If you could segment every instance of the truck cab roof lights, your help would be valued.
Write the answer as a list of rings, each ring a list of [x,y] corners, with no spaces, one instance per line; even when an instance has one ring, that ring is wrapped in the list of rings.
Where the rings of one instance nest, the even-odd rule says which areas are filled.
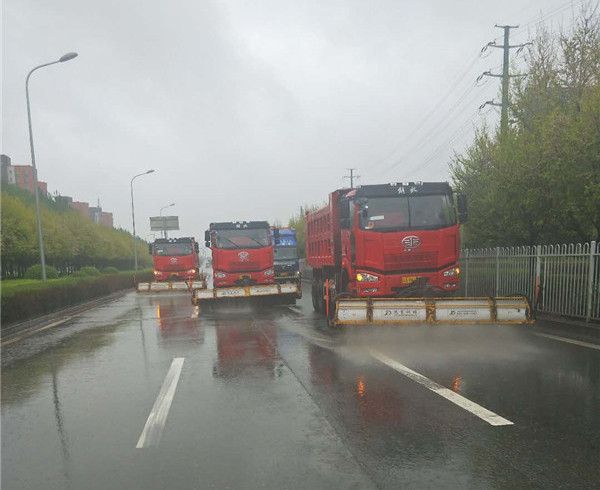
[[[180,238],[158,238],[154,240],[154,243],[158,244],[171,243],[189,243],[195,240],[194,239],[193,237],[182,237]]]
[[[356,189],[356,197],[388,197],[402,195],[424,195],[447,194],[452,194],[452,189],[448,182],[396,182],[396,183],[369,185],[364,185]]]
[[[269,223],[266,221],[239,221],[237,222],[216,222],[210,224],[210,230],[225,230],[248,229],[269,229]]]

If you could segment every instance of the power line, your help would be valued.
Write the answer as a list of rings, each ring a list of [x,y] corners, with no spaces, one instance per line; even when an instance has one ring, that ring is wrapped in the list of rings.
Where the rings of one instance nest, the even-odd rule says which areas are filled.
[[[472,93],[476,86],[475,84],[471,84],[437,122],[423,137],[405,151],[400,158],[396,159],[394,163],[383,170],[382,173],[388,172],[403,162],[406,157],[419,151],[426,145],[430,143],[431,139],[431,134],[435,134],[439,135],[447,126],[446,121],[454,116],[454,120],[472,106],[470,103],[465,105],[455,114],[454,114],[463,101]],[[468,101],[473,103],[473,100]],[[471,98],[475,99],[476,97]]]
[[[393,149],[382,158],[378,160],[375,164],[371,165],[371,168],[377,167],[384,163],[391,157],[408,141],[422,129],[432,116],[436,114],[439,105],[442,105],[456,89],[459,85],[471,71],[471,70],[480,57],[479,53],[469,64],[444,95],[434,104],[430,110],[419,122],[410,133],[403,138]]]
[[[522,48],[531,43],[526,43],[516,46],[510,46],[506,40],[504,45],[494,45],[496,41],[506,36],[506,29],[504,35],[497,38],[487,45],[482,50],[469,64],[463,72],[444,95],[419,122],[410,133],[397,144],[392,151],[376,162],[371,168],[377,167],[383,164],[399,151],[398,150],[424,127],[431,117],[437,114],[439,110],[438,106],[444,103],[455,91],[459,85],[469,73],[472,68],[485,52],[487,47],[502,47],[506,46]],[[440,127],[445,125],[447,120],[452,117],[459,106],[471,93],[476,87],[480,86],[481,76],[475,83],[466,88],[458,99],[445,114],[442,118],[438,119],[432,128],[399,156],[392,165],[381,171],[382,174],[401,164],[407,156],[421,149],[430,142],[431,134],[435,134]],[[502,90],[504,105],[501,120],[501,127],[508,125],[508,81],[510,77],[523,75],[511,75],[507,72],[509,65],[505,58],[503,65],[503,75],[496,75],[504,80]],[[575,3],[570,2],[551,9],[548,13],[535,18],[524,25],[524,27],[540,24],[547,20],[560,14],[569,8],[582,3],[587,0],[580,0]],[[494,105],[503,106],[493,101],[489,101],[478,109],[480,110],[486,105]],[[471,120],[461,126],[456,132],[460,133]],[[486,72],[487,76],[493,76],[492,71],[499,68],[499,66]],[[458,112],[462,114],[468,106]],[[511,29],[517,26],[507,26]],[[443,147],[444,143],[437,148]]]
[[[411,168],[406,175],[408,178],[414,175],[416,171],[421,170],[434,162],[439,155],[450,148],[460,137],[464,135],[464,130],[473,123],[477,116],[481,116],[480,111],[475,111],[459,126],[455,130],[449,137],[449,138],[436,147],[429,155],[416,166]]]

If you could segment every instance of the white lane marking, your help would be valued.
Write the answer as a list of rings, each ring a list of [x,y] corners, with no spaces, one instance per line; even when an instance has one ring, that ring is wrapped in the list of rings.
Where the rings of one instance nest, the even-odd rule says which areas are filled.
[[[595,349],[600,350],[600,345],[597,345],[580,341],[575,340],[553,335],[534,332],[534,334],[538,336],[563,342]]]
[[[174,358],[162,386],[158,396],[147,420],[146,424],[135,448],[141,448],[153,446],[157,446],[161,437],[175,392],[184,362],[184,358]]]
[[[370,353],[373,357],[412,380],[424,386],[435,393],[443,397],[462,408],[470,412],[476,416],[494,426],[514,425],[512,422],[471,401],[449,389],[437,383],[396,361],[376,351],[371,350]]]

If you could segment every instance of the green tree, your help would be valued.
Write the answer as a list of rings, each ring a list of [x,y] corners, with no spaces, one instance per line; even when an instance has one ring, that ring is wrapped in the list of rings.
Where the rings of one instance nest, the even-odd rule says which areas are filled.
[[[306,257],[305,246],[305,214],[311,212],[315,211],[323,207],[326,204],[320,205],[306,205],[303,207],[301,206],[298,213],[291,217],[288,222],[288,226],[295,228],[297,237],[297,243],[298,255],[301,259]]]
[[[470,222],[465,229],[464,243],[469,246],[512,245],[597,240],[600,235],[600,26],[597,12],[584,10],[570,32],[553,33],[543,28],[526,56],[528,78],[515,83],[511,96],[511,128],[503,137],[487,128],[481,129],[468,149],[452,161],[451,170],[455,187],[468,196],[470,208]]]
[[[113,229],[94,223],[62,203],[58,203],[48,198],[42,197],[40,201],[46,260],[48,264],[60,270],[90,266],[101,268],[112,266],[124,270],[133,268],[133,252],[132,235],[125,231]],[[1,222],[2,228],[1,241],[3,266],[2,271],[4,278],[8,275],[8,271],[19,269],[23,273],[26,267],[39,263],[39,255],[35,206],[33,196],[15,186],[7,185],[2,187],[1,198]],[[153,264],[144,241],[137,239],[138,263],[143,267]]]

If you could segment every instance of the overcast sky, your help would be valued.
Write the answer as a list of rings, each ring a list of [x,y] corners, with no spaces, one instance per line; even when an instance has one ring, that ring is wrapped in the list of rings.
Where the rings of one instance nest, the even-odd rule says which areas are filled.
[[[400,0],[251,0],[143,0],[3,0],[2,149],[17,164],[30,164],[24,83],[28,70],[73,50],[80,54],[77,59],[38,70],[31,78],[30,91],[39,180],[47,181],[49,190],[94,204],[99,199],[103,209],[114,213],[115,225],[131,230],[130,178],[151,168],[155,173],[135,179],[136,226],[139,237],[151,239],[148,217],[158,215],[161,207],[176,202],[165,214],[180,215],[181,235],[201,236],[210,221],[263,219],[286,221],[304,204],[321,204],[332,190],[348,185],[347,168],[357,168],[362,184],[412,180],[449,181],[448,163],[454,151],[462,151],[484,119],[496,126],[500,115],[492,108],[477,112],[483,102],[498,97],[499,79],[489,78],[476,85],[475,80],[482,71],[501,72],[502,50],[490,49],[480,55],[481,48],[494,38],[501,45],[502,31],[495,24],[522,25],[511,33],[511,45],[528,41],[541,19],[548,25],[569,25],[581,1],[549,0],[455,0],[408,1]],[[513,49],[514,71],[518,71],[519,58]]]

